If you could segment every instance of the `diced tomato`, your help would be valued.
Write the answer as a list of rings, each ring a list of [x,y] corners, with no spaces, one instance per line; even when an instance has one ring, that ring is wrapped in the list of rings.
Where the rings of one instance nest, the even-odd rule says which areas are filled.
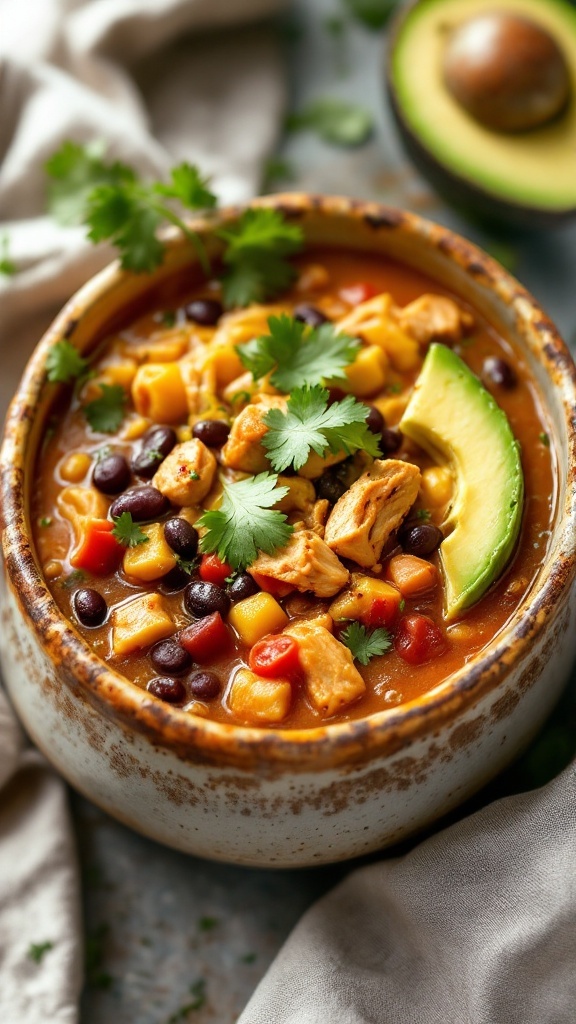
[[[114,524],[110,520],[96,519],[84,519],[82,526],[82,534],[80,542],[71,558],[71,564],[76,568],[84,570],[95,575],[107,575],[115,571],[118,567],[124,554],[125,548],[113,535]]]
[[[300,670],[299,651],[299,646],[296,640],[286,635],[279,635],[266,637],[256,643],[252,648],[249,655],[249,666],[253,672],[266,678],[291,677]]]
[[[368,282],[356,282],[340,289],[339,294],[342,299],[351,305],[355,306],[372,298],[378,294],[378,289],[372,284]]]
[[[395,650],[403,660],[413,665],[421,664],[438,656],[446,650],[446,640],[438,625],[429,617],[421,614],[412,614],[403,617],[400,621],[395,635]]]
[[[232,575],[233,571],[232,567],[227,563],[223,562],[216,554],[204,554],[201,559],[199,570],[200,577],[203,581],[223,586],[228,578]]]
[[[397,617],[402,599],[399,591],[397,595],[381,596],[374,598],[369,609],[361,618],[362,623],[368,627],[372,628],[377,627],[384,627],[388,628],[392,627]]]
[[[275,579],[257,572],[252,572],[251,575],[261,590],[271,594],[275,597],[282,598],[293,592],[295,588],[290,584]]]
[[[190,653],[194,660],[201,664],[212,660],[228,647],[231,641],[231,635],[219,612],[214,612],[183,629],[178,636],[178,640],[182,647]]]

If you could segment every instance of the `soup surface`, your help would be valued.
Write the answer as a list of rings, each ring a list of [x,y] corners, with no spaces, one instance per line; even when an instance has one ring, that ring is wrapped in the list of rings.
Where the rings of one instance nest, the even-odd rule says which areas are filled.
[[[57,604],[99,656],[153,696],[196,714],[230,723],[300,728],[361,717],[412,699],[434,687],[484,647],[504,625],[531,586],[546,551],[555,505],[553,456],[537,390],[520,353],[473,310],[415,271],[378,258],[334,250],[312,250],[296,261],[295,286],[272,304],[222,312],[218,283],[211,282],[167,308],[164,302],[104,341],[87,366],[73,360],[38,459],[32,516],[38,558]],[[451,465],[435,461],[397,428],[431,343],[448,344],[480,379],[507,416],[522,453],[524,503],[520,537],[508,566],[476,604],[447,621],[439,546],[445,537],[457,482]],[[331,353],[334,376],[311,383],[289,353],[304,343],[306,365],[318,350]],[[306,447],[313,414],[316,426],[355,418],[356,427],[344,435],[321,434],[314,450]],[[71,359],[70,349],[59,347],[56,365]],[[296,403],[316,403],[297,418]],[[343,336],[353,345],[342,355]]]

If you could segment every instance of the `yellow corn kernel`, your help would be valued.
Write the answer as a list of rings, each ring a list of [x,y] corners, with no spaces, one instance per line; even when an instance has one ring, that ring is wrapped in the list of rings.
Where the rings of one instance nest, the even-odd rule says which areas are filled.
[[[175,555],[164,538],[163,524],[153,523],[145,527],[143,531],[149,539],[145,542],[126,549],[123,559],[123,569],[127,575],[146,582],[158,579],[166,574],[176,566],[177,560]]]
[[[262,591],[236,603],[228,614],[228,621],[238,634],[243,643],[250,647],[263,637],[286,626],[289,620],[287,615],[272,595]]]
[[[175,624],[160,595],[155,593],[143,595],[115,609],[113,616],[112,643],[114,655],[123,656],[151,645],[172,635],[176,630]]]
[[[380,398],[376,398],[373,403],[383,415],[385,422],[387,426],[396,426],[400,421],[408,403],[410,392],[407,391],[403,394]]]
[[[62,562],[54,559],[51,559],[45,563],[43,567],[43,572],[46,579],[51,580],[60,576],[63,570],[63,566]]]
[[[453,480],[451,472],[447,467],[435,466],[424,470],[422,474],[421,491],[423,502],[434,507],[440,507],[446,504],[451,500],[453,492]]]
[[[329,608],[329,615],[335,620],[354,619],[358,620],[369,619],[375,601],[379,600],[399,607],[402,599],[400,592],[388,582],[357,573],[352,575],[351,585],[333,601]]]
[[[347,367],[345,371],[347,380],[332,381],[334,385],[344,391],[359,396],[365,396],[380,390],[384,386],[386,379],[386,371],[388,362],[385,351],[377,345],[368,345],[361,348],[352,364]]]
[[[192,439],[192,427],[189,425],[182,425],[177,428],[177,437],[179,443],[183,443]]]
[[[151,420],[143,416],[137,415],[128,418],[123,425],[121,432],[121,436],[123,440],[130,441],[139,439],[147,431],[151,424]]]
[[[92,459],[87,453],[81,452],[76,452],[67,456],[59,468],[60,477],[64,480],[70,483],[80,483],[86,476],[92,464]]]
[[[273,724],[282,721],[289,711],[292,698],[292,686],[287,680],[279,680],[265,679],[246,669],[241,668],[235,674],[229,694],[228,701],[230,709],[238,718],[249,724]]]
[[[150,363],[139,367],[132,384],[132,397],[138,413],[160,423],[173,423],[184,419],[188,412],[186,393],[179,365],[175,363]]]

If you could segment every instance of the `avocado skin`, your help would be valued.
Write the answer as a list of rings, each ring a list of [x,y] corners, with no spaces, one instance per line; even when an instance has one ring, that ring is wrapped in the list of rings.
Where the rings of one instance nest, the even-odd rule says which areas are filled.
[[[423,0],[409,0],[400,7],[391,24],[386,59],[386,89],[393,117],[403,146],[408,156],[421,174],[447,202],[473,218],[480,217],[497,225],[504,224],[523,229],[555,229],[576,218],[576,206],[558,210],[543,209],[534,205],[513,202],[485,189],[470,179],[459,174],[441,162],[431,153],[405,121],[402,107],[397,94],[392,72],[394,48],[404,24],[410,13]]]
[[[454,500],[444,527],[451,529],[440,546],[440,558],[445,580],[445,617],[449,622],[477,602],[501,574],[512,556],[519,536],[522,518],[524,487],[519,444],[515,439],[505,413],[464,362],[450,348],[433,343],[427,354],[412,396],[399,425],[402,432],[421,446],[436,460],[447,461],[455,472],[456,484]]]

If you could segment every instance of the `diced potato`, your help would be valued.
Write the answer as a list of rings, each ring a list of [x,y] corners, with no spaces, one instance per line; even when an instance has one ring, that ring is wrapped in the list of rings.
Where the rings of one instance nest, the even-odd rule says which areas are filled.
[[[186,418],[188,411],[186,392],[179,365],[171,361],[171,363],[148,363],[138,368],[132,386],[132,395],[135,407],[140,414],[160,423],[175,423]]]
[[[127,575],[146,582],[161,578],[176,566],[177,561],[176,556],[165,540],[164,536],[163,525],[159,523],[153,523],[145,526],[143,530],[148,538],[146,542],[127,548],[123,560],[123,569]]]
[[[211,489],[217,466],[213,453],[200,440],[194,439],[177,445],[163,461],[152,479],[152,484],[174,504],[182,507],[196,505],[202,501]]]
[[[176,626],[160,595],[155,593],[143,595],[115,609],[113,616],[112,643],[114,655],[123,656],[149,646],[172,635],[176,630]]]
[[[230,709],[238,718],[249,724],[259,725],[274,724],[282,721],[288,713],[292,698],[292,686],[287,680],[264,679],[248,669],[241,668],[236,672],[229,692],[228,701]]]
[[[82,523],[86,518],[95,519],[103,519],[107,517],[109,503],[103,494],[92,487],[72,486],[63,489],[57,496],[57,504],[60,514],[70,522],[74,531],[76,543],[79,542],[82,532]]]
[[[288,624],[288,617],[281,607],[272,595],[262,591],[236,603],[228,614],[228,622],[235,629],[243,643],[251,647],[259,640],[270,633],[281,629]]]
[[[371,394],[382,389],[386,380],[386,371],[388,363],[385,351],[377,345],[367,345],[360,349],[353,363],[346,368],[346,380],[339,379],[331,382],[343,391],[358,396],[363,396]]]
[[[437,585],[439,578],[437,569],[432,563],[413,555],[401,554],[393,557],[388,564],[388,575],[404,598],[410,598],[424,593],[432,589]]]
[[[223,345],[215,346],[208,357],[213,364],[215,371],[216,379],[216,383],[218,390],[224,388],[237,378],[244,372],[244,368],[241,362],[235,347],[229,343]]]
[[[421,489],[422,498],[425,504],[435,507],[440,507],[446,504],[451,500],[453,493],[454,483],[452,475],[450,471],[447,467],[435,466],[424,470],[422,474]]]
[[[91,456],[83,452],[76,452],[66,456],[59,468],[59,474],[61,478],[70,483],[80,483],[86,476],[92,464],[92,460]]]
[[[130,359],[111,363],[103,366],[103,372],[99,379],[101,383],[105,383],[109,385],[119,385],[128,390],[132,384],[137,370],[137,365],[135,361]]]
[[[388,427],[396,426],[400,421],[403,415],[409,400],[410,395],[410,391],[406,390],[403,394],[392,395],[381,398],[376,398],[373,403],[383,415],[385,422]]]
[[[356,573],[351,577],[351,585],[333,601],[329,608],[329,614],[335,620],[359,620],[367,624],[375,624],[379,602],[384,606],[390,609],[390,620],[399,609],[402,600],[402,596],[398,589],[386,581]]]

